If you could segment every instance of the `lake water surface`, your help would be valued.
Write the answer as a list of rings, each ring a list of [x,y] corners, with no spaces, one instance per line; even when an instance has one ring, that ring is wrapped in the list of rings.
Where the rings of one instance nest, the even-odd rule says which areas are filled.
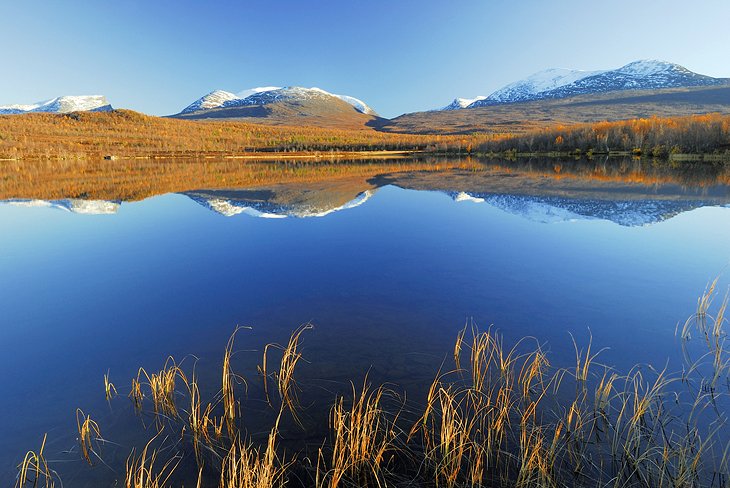
[[[285,342],[292,329],[310,321],[315,327],[304,334],[302,376],[316,393],[305,394],[307,408],[326,410],[337,391],[347,390],[349,380],[386,381],[418,397],[453,348],[454,337],[467,321],[500,330],[508,343],[530,335],[546,346],[555,364],[568,366],[575,361],[571,333],[578,343],[608,348],[599,356],[602,363],[626,369],[637,363],[677,364],[680,356],[674,327],[692,313],[707,282],[722,272],[719,289],[727,289],[730,257],[730,190],[724,183],[700,184],[660,180],[642,181],[571,176],[553,168],[551,176],[502,166],[492,171],[455,170],[395,173],[219,190],[203,189],[155,196],[139,201],[94,201],[21,195],[0,205],[0,361],[2,401],[0,407],[0,485],[12,485],[17,463],[48,434],[47,455],[69,486],[113,485],[134,442],[126,393],[139,367],[160,368],[168,355],[191,362],[197,357],[197,374],[216,383],[225,343],[237,325],[253,327],[239,332],[235,340],[241,369],[253,372],[266,342]],[[108,440],[125,447],[88,475],[79,474],[82,464],[75,450],[76,407],[94,415]],[[104,399],[103,376],[107,371],[123,397],[109,406]]]

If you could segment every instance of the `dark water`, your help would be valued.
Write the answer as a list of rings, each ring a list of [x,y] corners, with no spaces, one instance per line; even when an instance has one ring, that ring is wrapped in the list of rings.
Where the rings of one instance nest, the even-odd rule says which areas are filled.
[[[123,398],[139,366],[159,368],[167,356],[197,356],[200,378],[218,382],[218,368],[226,340],[237,325],[253,326],[236,337],[241,369],[257,363],[264,343],[283,340],[300,324],[310,321],[316,327],[304,335],[305,372],[325,408],[350,379],[373,378],[416,390],[430,381],[466,320],[500,329],[508,342],[532,335],[548,347],[556,364],[571,364],[574,354],[569,332],[583,345],[592,333],[594,346],[607,348],[600,361],[623,369],[644,361],[662,365],[679,357],[675,326],[692,312],[707,281],[726,270],[730,257],[730,190],[721,184],[697,188],[681,184],[610,184],[530,178],[516,185],[509,179],[455,173],[390,175],[352,181],[221,191],[204,190],[153,197],[140,202],[14,201],[0,206],[0,361],[2,402],[0,408],[0,485],[12,485],[16,465],[28,449],[38,449],[44,433],[48,433],[47,455],[72,486],[81,485],[79,454],[63,452],[74,447],[75,409],[79,407],[96,417],[108,439],[127,448],[136,441],[128,426],[129,402],[120,397],[111,408],[104,400],[103,375],[109,371]],[[112,485],[125,458],[114,455],[107,466],[94,467],[94,479]],[[726,272],[719,283],[723,291],[729,282]]]

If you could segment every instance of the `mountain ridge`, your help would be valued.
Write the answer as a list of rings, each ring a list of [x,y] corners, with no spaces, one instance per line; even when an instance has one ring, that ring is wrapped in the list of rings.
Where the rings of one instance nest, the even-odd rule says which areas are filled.
[[[229,92],[215,91],[197,100],[177,114],[170,116],[174,118],[191,119],[227,119],[275,125],[298,125],[360,129],[377,125],[383,119],[362,100],[346,95],[337,95],[318,88],[288,87],[264,87],[247,90],[241,93],[247,95],[242,98]]]
[[[82,95],[80,96],[62,96],[32,104],[16,104],[0,106],[0,115],[8,115],[28,113],[67,113],[79,111],[111,111],[113,108],[104,95]]]
[[[713,112],[730,113],[730,97],[724,92],[730,89],[730,78],[716,78],[692,72],[679,64],[655,60],[638,60],[612,70],[583,71],[563,68],[550,68],[509,84],[485,96],[457,98],[441,109],[409,113],[389,119],[381,117],[363,100],[347,95],[338,95],[318,88],[262,86],[237,92],[214,90],[199,98],[171,117],[186,119],[226,119],[273,125],[308,126],[350,129],[370,128],[387,132],[460,134],[478,131],[519,132],[553,123],[578,123],[655,116],[680,116]],[[64,96],[33,104],[0,105],[0,115],[40,112],[61,114],[76,111],[110,111],[114,109],[102,95]]]
[[[215,90],[193,102],[176,115],[190,114],[218,108],[238,107],[252,105],[265,105],[282,101],[293,101],[320,97],[325,99],[331,97],[336,98],[348,104],[358,111],[364,114],[378,116],[377,112],[360,99],[347,95],[339,95],[331,93],[316,87],[308,88],[292,86],[288,87],[271,87],[258,87],[245,90],[236,94],[221,90]]]
[[[549,99],[559,99],[579,95],[592,94],[630,90],[678,88],[725,85],[730,84],[730,78],[715,78],[693,72],[678,64],[657,60],[638,60],[612,70],[587,71],[559,68],[553,68],[534,73],[526,78],[509,84],[481,100],[477,100],[466,108],[473,108],[499,104]]]

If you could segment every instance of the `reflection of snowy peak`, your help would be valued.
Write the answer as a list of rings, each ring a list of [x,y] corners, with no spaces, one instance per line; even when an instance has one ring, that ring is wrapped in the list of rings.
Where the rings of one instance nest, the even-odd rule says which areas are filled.
[[[228,197],[223,193],[218,194],[214,191],[204,192],[188,192],[184,194],[201,205],[219,214],[229,217],[241,214],[262,218],[281,218],[292,217],[297,218],[322,217],[338,211],[349,209],[361,205],[371,197],[374,192],[369,190],[360,193],[353,199],[341,205],[331,205],[285,204],[263,199],[249,199]]]
[[[13,206],[51,208],[62,210],[78,214],[95,215],[103,215],[114,214],[119,210],[120,202],[115,201],[95,200],[69,199],[53,200],[42,200],[14,199],[1,202]]]
[[[643,226],[661,222],[686,211],[713,204],[701,201],[648,199],[632,200],[572,199],[554,196],[541,196],[448,192],[455,201],[466,201],[483,202],[507,212],[538,222],[546,223],[565,222],[589,219],[607,220],[623,226]]]

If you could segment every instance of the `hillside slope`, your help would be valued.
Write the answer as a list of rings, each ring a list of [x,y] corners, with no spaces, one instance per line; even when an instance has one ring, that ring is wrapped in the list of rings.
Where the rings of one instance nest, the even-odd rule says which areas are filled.
[[[420,112],[402,115],[378,125],[378,129],[389,132],[432,134],[466,134],[476,132],[501,133],[519,133],[556,124],[588,123],[606,120],[611,121],[654,116],[669,117],[709,113],[730,114],[730,86],[673,88],[657,90],[627,90],[596,94],[582,95],[561,99],[547,99],[524,102],[508,103],[458,110]]]
[[[253,93],[243,98],[239,98],[227,92],[217,91],[207,95],[187,107],[180,113],[172,116],[176,118],[200,120],[209,119],[227,119],[255,123],[261,123],[273,125],[286,125],[307,126],[354,129],[380,125],[384,120],[362,101],[353,97],[332,94],[320,89],[295,87],[280,88],[271,89]]]

